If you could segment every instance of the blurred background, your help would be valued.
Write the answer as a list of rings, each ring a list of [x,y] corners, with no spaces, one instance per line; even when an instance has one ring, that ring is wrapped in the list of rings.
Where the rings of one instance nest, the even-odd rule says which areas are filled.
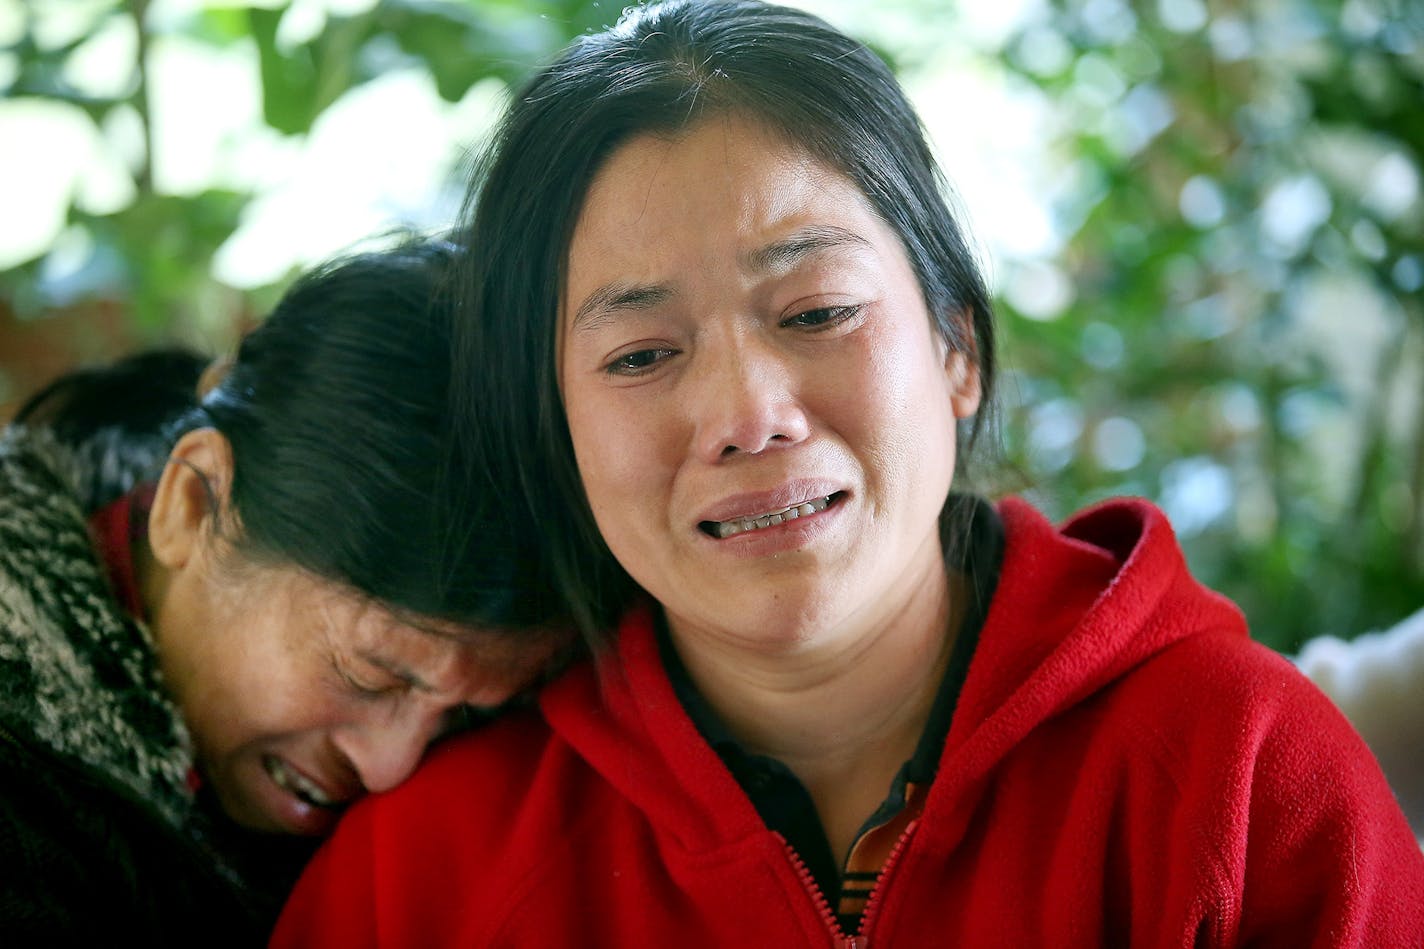
[[[1348,637],[1393,623],[1424,604],[1424,3],[1413,0],[875,0],[795,1],[871,44],[895,67],[916,102],[979,242],[999,304],[1005,361],[1002,486],[1028,494],[1055,517],[1109,494],[1145,494],[1170,512],[1197,575],[1244,606],[1257,638],[1286,652],[1316,633]],[[222,353],[266,310],[298,269],[401,225],[433,230],[455,221],[468,167],[512,85],[574,36],[614,21],[624,4],[565,0],[266,0],[256,3],[191,0],[0,0],[0,419],[56,372],[171,340]]]

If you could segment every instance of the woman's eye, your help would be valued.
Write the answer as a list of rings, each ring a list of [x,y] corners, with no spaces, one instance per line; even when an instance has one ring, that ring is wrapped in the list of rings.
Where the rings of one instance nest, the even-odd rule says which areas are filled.
[[[841,324],[857,315],[863,307],[859,304],[815,308],[792,316],[782,321],[782,326],[802,328],[812,330],[827,329]]]
[[[338,667],[338,672],[345,685],[359,697],[371,699],[382,698],[403,690],[405,685],[394,680],[377,681],[364,678],[343,667]]]
[[[676,354],[676,350],[659,348],[633,351],[615,359],[605,367],[605,372],[611,375],[634,376],[643,374],[665,359]]]

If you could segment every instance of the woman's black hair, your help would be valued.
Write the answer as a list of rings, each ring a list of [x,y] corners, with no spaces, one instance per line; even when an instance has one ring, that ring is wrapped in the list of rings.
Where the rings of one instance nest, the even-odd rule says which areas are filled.
[[[432,618],[466,626],[511,627],[529,624],[548,612],[540,594],[523,583],[527,573],[507,543],[515,527],[481,496],[452,498],[441,489],[456,487],[440,476],[450,391],[450,300],[443,292],[452,262],[465,252],[445,240],[416,240],[393,249],[344,257],[305,274],[290,287],[271,314],[244,338],[225,378],[203,398],[182,429],[212,426],[231,443],[233,471],[223,529],[244,559],[299,567],[353,589],[414,622]]]
[[[131,491],[139,483],[159,477],[171,447],[173,425],[196,406],[196,387],[209,358],[186,348],[173,347],[140,352],[105,365],[81,368],[60,376],[29,398],[11,420],[32,429],[44,429],[75,455],[80,504],[88,515]]]
[[[589,186],[602,165],[620,145],[643,133],[674,135],[713,114],[734,113],[758,120],[850,179],[902,241],[939,333],[956,349],[969,352],[978,366],[986,412],[992,400],[995,360],[992,308],[974,255],[945,198],[945,186],[913,109],[886,64],[863,45],[806,12],[748,0],[673,0],[629,9],[614,28],[578,39],[516,95],[497,132],[467,212],[470,240],[481,249],[459,281],[466,318],[456,333],[456,425],[454,468],[468,477],[492,470],[505,500],[529,521],[530,539],[571,616],[594,643],[625,605],[633,585],[603,543],[583,493],[558,389],[555,356],[558,312],[570,239]],[[960,457],[965,457],[980,431],[981,412],[964,437]]]

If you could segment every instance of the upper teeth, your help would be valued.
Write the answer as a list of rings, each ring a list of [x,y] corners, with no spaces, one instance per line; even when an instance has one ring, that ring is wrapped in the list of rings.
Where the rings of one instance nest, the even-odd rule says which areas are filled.
[[[737,534],[783,523],[788,520],[825,510],[831,501],[830,495],[791,506],[781,510],[749,518],[712,522],[712,529],[718,538],[726,538]]]
[[[290,768],[280,759],[270,755],[264,758],[264,765],[275,783],[310,803],[322,807],[332,807],[335,802],[318,786],[300,773]]]

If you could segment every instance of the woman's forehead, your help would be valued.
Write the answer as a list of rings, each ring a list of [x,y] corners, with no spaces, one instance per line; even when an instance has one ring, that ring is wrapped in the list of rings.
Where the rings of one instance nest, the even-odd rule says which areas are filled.
[[[285,577],[292,594],[288,609],[289,635],[299,636],[337,654],[366,656],[405,666],[422,677],[435,679],[460,666],[474,662],[494,669],[525,664],[531,655],[545,655],[559,639],[550,631],[538,630],[518,633],[432,617],[416,616],[394,608],[348,586],[293,569]]]
[[[675,134],[645,133],[631,138],[615,149],[594,175],[584,199],[580,223],[591,207],[606,209],[609,205],[625,210],[633,218],[644,216],[644,202],[630,199],[662,200],[666,206],[675,206],[679,195],[692,205],[714,189],[742,195],[755,186],[771,184],[783,192],[822,187],[833,177],[848,183],[835,168],[817,159],[809,150],[757,120],[733,114],[719,114],[696,123]],[[695,193],[687,190],[689,184],[700,185]]]
[[[747,270],[760,269],[795,232],[840,230],[872,240],[878,219],[867,200],[847,177],[758,123],[729,116],[703,122],[677,137],[643,135],[628,142],[612,156],[592,182],[573,233],[567,263],[567,286],[576,293],[613,275],[636,284],[655,279],[659,271],[686,266],[715,255],[737,254]],[[566,300],[577,308],[583,300]]]

